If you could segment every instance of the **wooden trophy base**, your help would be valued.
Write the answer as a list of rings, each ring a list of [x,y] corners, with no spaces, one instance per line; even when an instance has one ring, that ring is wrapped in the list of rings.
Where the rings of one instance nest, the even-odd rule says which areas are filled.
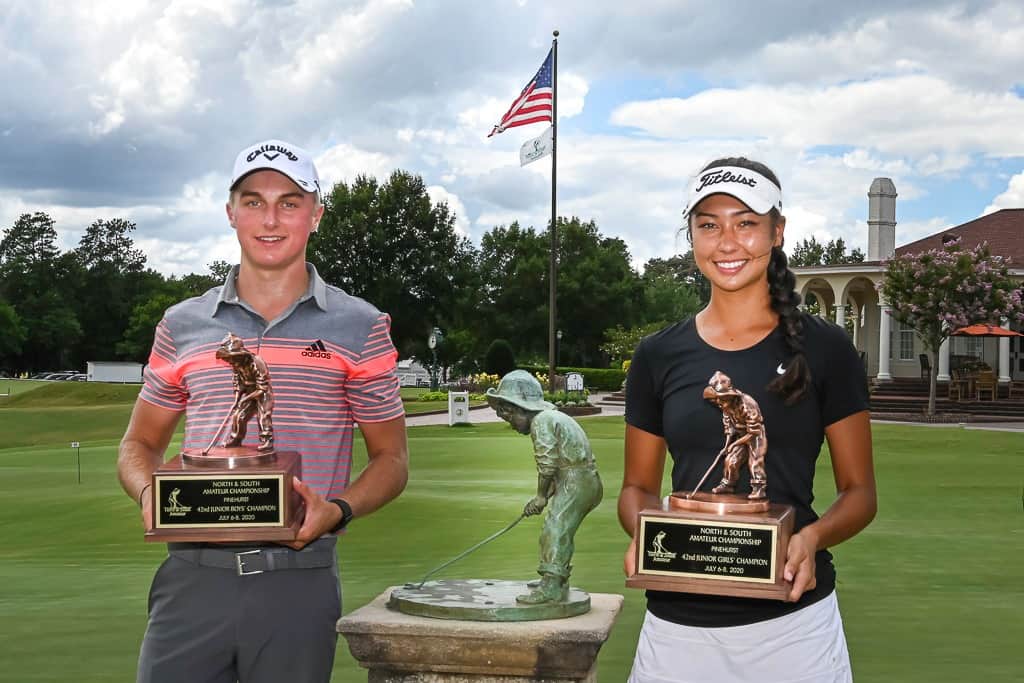
[[[159,467],[153,474],[151,489],[154,528],[145,534],[146,542],[285,542],[294,540],[304,515],[303,498],[293,489],[292,478],[301,476],[301,456],[295,452],[262,452],[247,448],[214,448],[205,453],[188,449]]]
[[[763,500],[752,501],[741,495],[699,493],[695,495],[676,493],[669,497],[668,509],[644,509],[638,515],[637,570],[625,580],[628,587],[667,591],[784,600],[791,589],[791,584],[783,579],[788,543],[793,531],[794,511],[791,506],[771,504]]]

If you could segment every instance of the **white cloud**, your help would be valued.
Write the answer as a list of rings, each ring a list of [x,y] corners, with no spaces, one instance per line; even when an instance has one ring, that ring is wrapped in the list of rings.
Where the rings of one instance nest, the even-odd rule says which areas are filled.
[[[328,84],[337,72],[360,60],[367,46],[378,40],[397,16],[413,8],[413,0],[368,0],[358,9],[349,9],[332,2],[317,2],[315,8],[289,8],[288,26],[296,30],[281,32],[279,26],[273,26],[274,34],[280,42],[284,58],[278,51],[265,51],[259,43],[252,43],[244,56],[246,79],[259,89],[257,95],[266,100],[276,100],[282,86],[303,93]],[[317,20],[318,14],[321,18],[328,17],[326,21]],[[264,30],[264,34],[270,39],[270,33]]]
[[[459,217],[458,227],[478,239],[482,231],[513,220],[543,228],[549,218],[550,164],[517,165],[519,145],[542,131],[540,125],[485,137],[547,53],[553,27],[560,27],[559,117],[569,125],[559,131],[559,214],[596,220],[603,234],[625,238],[636,263],[674,252],[687,177],[712,158],[737,154],[765,160],[783,180],[790,245],[808,235],[866,248],[866,190],[874,176],[891,177],[913,220],[901,221],[896,239],[903,244],[917,231],[961,222],[991,199],[991,208],[1020,202],[1015,159],[1024,158],[1024,102],[1019,65],[1024,62],[1024,9],[1019,3],[978,0],[831,3],[827,12],[807,12],[803,4],[734,0],[693,8],[676,0],[648,0],[641,8],[573,0],[556,3],[382,0],[103,0],[69,4],[8,0],[0,27],[0,78],[11,83],[0,118],[5,154],[0,161],[0,218],[9,224],[21,210],[42,209],[57,217],[63,240],[73,247],[81,230],[97,217],[125,216],[139,223],[138,237],[156,268],[203,270],[215,250],[236,250],[223,216],[226,176],[237,150],[257,139],[281,136],[314,151],[326,186],[365,173],[383,180],[397,167],[422,175],[434,198],[447,198]],[[973,198],[945,197],[939,219],[922,199],[957,178]],[[742,34],[742,48],[723,47],[722,35],[735,36],[737,15],[759,30]]]
[[[988,6],[970,8],[960,4],[924,11],[920,8],[901,8],[897,5],[880,16],[854,22],[838,30],[813,31],[770,43],[744,57],[732,51],[727,58],[716,60],[710,70],[760,82],[833,84],[896,75],[928,74],[969,88],[1003,92],[1019,82],[1019,65],[1024,62],[1024,10],[1018,3],[998,2]]]
[[[560,121],[564,118],[570,118],[581,114],[584,109],[585,98],[589,90],[589,83],[581,76],[570,71],[559,75],[558,82],[558,116]]]
[[[992,203],[987,206],[983,212],[984,215],[1006,208],[1024,208],[1024,171],[1015,175],[1010,179],[1006,190],[992,200]]]
[[[434,185],[426,188],[429,197],[434,204],[438,204],[443,202],[447,203],[449,210],[455,214],[455,229],[458,234],[464,237],[469,237],[470,222],[468,218],[466,208],[458,196],[450,192],[442,186]]]
[[[315,163],[321,178],[321,186],[326,191],[339,181],[351,182],[359,175],[367,175],[375,177],[382,181],[386,180],[398,165],[396,161],[384,155],[363,150],[346,143],[341,143],[333,146],[315,158]]]
[[[1024,127],[1017,124],[1024,118],[1024,99],[1012,93],[972,92],[931,76],[911,75],[825,87],[791,86],[779,88],[757,85],[734,89],[717,88],[702,91],[688,98],[668,98],[627,103],[614,110],[611,122],[665,138],[738,138],[761,139],[768,143],[801,148],[836,145],[854,145],[916,160],[926,160],[921,172],[940,172],[958,167],[965,153],[978,152],[996,156],[1024,156]]]

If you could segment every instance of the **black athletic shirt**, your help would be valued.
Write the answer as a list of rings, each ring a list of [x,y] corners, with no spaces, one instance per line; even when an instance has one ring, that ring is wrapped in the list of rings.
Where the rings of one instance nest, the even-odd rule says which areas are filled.
[[[768,447],[766,457],[767,491],[770,502],[792,505],[795,509],[795,532],[819,518],[812,508],[815,464],[824,439],[824,428],[854,413],[869,409],[869,400],[865,370],[844,330],[818,317],[802,314],[804,348],[812,380],[802,399],[786,407],[779,395],[766,389],[789,358],[782,326],[748,349],[733,351],[716,350],[699,337],[693,319],[681,321],[640,341],[628,372],[625,420],[630,425],[665,439],[672,459],[673,491],[692,491],[724,445],[722,410],[701,395],[716,370],[729,375],[735,388],[757,400],[763,416]],[[718,627],[742,625],[782,616],[820,600],[834,591],[835,573],[830,552],[821,549],[816,556],[816,589],[804,593],[798,603],[647,590],[648,608],[654,615],[678,624],[701,627]],[[749,491],[749,470],[743,467],[736,492]],[[721,462],[701,489],[708,490],[721,479]]]

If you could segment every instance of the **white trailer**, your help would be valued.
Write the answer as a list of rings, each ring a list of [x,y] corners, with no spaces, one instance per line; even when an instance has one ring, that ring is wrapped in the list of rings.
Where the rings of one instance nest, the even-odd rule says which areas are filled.
[[[87,364],[87,382],[134,383],[142,383],[143,364],[127,362],[90,361]]]

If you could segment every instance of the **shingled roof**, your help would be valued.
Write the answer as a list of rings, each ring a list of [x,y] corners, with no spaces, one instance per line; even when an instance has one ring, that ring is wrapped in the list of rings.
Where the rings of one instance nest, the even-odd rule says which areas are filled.
[[[944,235],[960,236],[963,248],[972,248],[983,242],[988,242],[992,254],[1010,258],[1012,268],[1024,268],[1024,207],[1000,210],[897,248],[896,255],[916,254],[932,249],[941,248]]]

